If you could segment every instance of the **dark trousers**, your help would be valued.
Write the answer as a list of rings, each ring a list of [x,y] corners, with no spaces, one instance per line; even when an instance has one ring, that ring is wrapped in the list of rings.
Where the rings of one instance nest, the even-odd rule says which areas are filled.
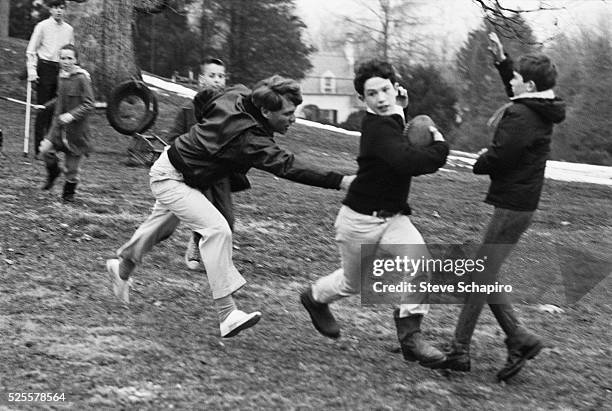
[[[516,211],[496,207],[488,226],[483,241],[476,258],[486,258],[485,270],[472,276],[472,281],[478,284],[494,284],[497,279],[500,268],[522,235],[530,225],[534,211]],[[491,309],[496,319],[507,336],[517,335],[520,325],[509,299],[505,293],[498,293],[487,295],[483,293],[471,293],[467,297],[459,317],[455,332],[455,340],[458,344],[469,347],[473,333],[484,304],[488,302]]]
[[[43,105],[52,99],[56,97],[59,71],[59,64],[39,59],[37,65],[37,73],[39,77],[36,90],[37,96],[37,104]],[[44,138],[47,133],[52,121],[54,111],[52,107],[47,109],[39,111],[36,117],[35,124],[35,153],[39,154],[39,147],[40,143]]]

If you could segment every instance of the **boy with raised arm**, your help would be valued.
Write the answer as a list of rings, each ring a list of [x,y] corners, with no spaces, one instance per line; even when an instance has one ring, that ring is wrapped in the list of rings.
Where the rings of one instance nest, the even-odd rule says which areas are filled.
[[[554,89],[558,70],[547,56],[542,54],[528,54],[520,58],[516,69],[510,57],[504,53],[503,47],[495,32],[488,36],[491,42],[490,49],[511,102],[501,107],[488,122],[495,130],[491,147],[482,151],[473,168],[473,173],[489,175],[491,181],[485,202],[495,207],[487,228],[477,258],[487,257],[486,268],[482,274],[478,274],[472,279],[482,283],[494,283],[502,265],[522,235],[529,228],[534,213],[538,205],[543,185],[546,162],[549,155],[553,126],[563,121],[565,117],[565,103],[555,96]],[[468,296],[460,314],[451,346],[442,368],[460,371],[470,371],[470,358],[469,349],[472,335],[483,307],[486,301],[507,337],[505,341],[508,352],[507,363],[497,374],[498,380],[507,380],[520,371],[527,360],[535,357],[542,349],[543,343],[537,336],[527,331],[520,323],[507,295],[500,293],[488,295],[484,293],[473,293]]]

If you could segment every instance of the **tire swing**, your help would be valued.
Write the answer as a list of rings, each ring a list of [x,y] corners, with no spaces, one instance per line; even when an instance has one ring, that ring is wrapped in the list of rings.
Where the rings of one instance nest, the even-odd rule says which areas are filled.
[[[129,80],[120,84],[112,91],[107,105],[106,116],[109,123],[115,130],[124,135],[132,135],[146,131],[154,124],[158,114],[158,103],[155,94],[148,88],[144,82],[136,80]]]
[[[112,92],[107,105],[106,116],[111,126],[120,133],[133,138],[127,150],[128,156],[127,165],[134,166],[139,165],[150,166],[159,156],[166,144],[164,140],[154,134],[150,135],[142,134],[154,124],[158,114],[158,103],[155,94],[148,88],[144,82],[135,80],[130,80],[118,85]]]

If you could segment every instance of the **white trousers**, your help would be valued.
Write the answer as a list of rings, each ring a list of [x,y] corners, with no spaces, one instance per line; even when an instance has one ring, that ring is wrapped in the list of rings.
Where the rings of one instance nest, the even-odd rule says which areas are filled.
[[[143,257],[154,245],[170,236],[181,221],[191,230],[199,233],[202,237],[199,243],[199,248],[214,300],[231,294],[247,283],[234,266],[232,259],[232,232],[226,220],[202,192],[185,184],[180,173],[169,162],[166,152],[163,152],[151,169],[150,186],[156,201],[151,214],[143,224],[136,230],[131,239],[120,248],[117,253],[120,257],[139,264]]]
[[[378,244],[370,249],[378,255],[382,254],[407,256],[415,259],[430,256],[422,236],[406,215],[397,215],[390,218],[383,218],[361,214],[346,206],[342,206],[335,221],[336,237],[341,257],[341,268],[328,275],[317,280],[312,288],[314,299],[319,302],[330,303],[341,298],[360,293],[361,283],[361,263],[363,258],[369,260],[371,256],[363,256],[361,245],[366,244]],[[406,317],[413,314],[427,314],[430,305],[424,302],[400,305],[400,317]],[[410,282],[428,281],[431,273],[421,272],[411,278]]]

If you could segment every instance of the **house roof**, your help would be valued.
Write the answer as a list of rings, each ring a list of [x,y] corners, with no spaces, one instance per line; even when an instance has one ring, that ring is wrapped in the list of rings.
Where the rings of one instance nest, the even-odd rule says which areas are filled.
[[[336,84],[336,90],[335,94],[351,95],[355,93],[353,85],[353,70],[349,62],[345,57],[343,53],[337,52],[318,52],[311,55],[311,61],[312,67],[304,79],[301,84],[303,94],[323,94],[321,91],[321,79],[330,73],[333,74]]]

